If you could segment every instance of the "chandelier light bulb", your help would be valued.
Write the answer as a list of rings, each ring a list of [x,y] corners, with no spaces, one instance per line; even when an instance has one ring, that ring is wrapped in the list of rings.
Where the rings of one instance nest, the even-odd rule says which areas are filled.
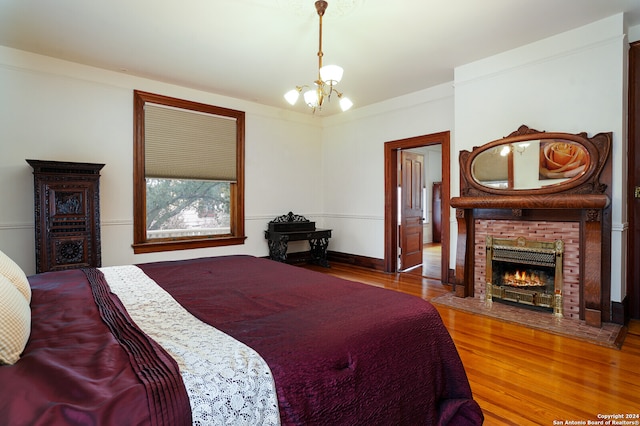
[[[305,104],[312,108],[316,108],[318,106],[319,102],[317,90],[313,89],[305,92],[303,96],[304,96]]]
[[[346,97],[340,97],[340,99],[339,103],[341,108],[343,112],[348,110],[353,106],[353,102],[348,98]]]
[[[292,89],[285,94],[284,97],[289,104],[294,105],[295,105],[299,97],[300,91],[297,89]]]
[[[339,83],[342,78],[343,74],[343,68],[337,65],[326,65],[319,69],[321,79],[325,84],[332,85]]]

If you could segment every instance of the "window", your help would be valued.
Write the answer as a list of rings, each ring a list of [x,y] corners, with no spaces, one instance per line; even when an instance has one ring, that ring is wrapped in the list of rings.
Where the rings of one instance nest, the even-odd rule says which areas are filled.
[[[134,90],[134,253],[143,253],[239,244],[244,244],[244,112],[157,95]]]

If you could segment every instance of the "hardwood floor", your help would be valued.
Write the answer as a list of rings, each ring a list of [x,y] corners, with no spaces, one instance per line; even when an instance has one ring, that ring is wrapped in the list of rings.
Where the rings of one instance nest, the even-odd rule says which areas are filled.
[[[635,422],[625,424],[640,424],[640,368],[640,322],[632,322],[621,350],[612,349],[481,316],[469,314],[445,307],[437,306],[439,311],[457,347],[467,373],[475,398],[484,412],[485,425],[537,425],[586,424],[590,421],[601,421],[603,415],[623,415],[620,419]],[[333,263],[331,269],[309,266],[308,268],[344,278],[411,294],[429,300],[447,291],[440,283],[414,274],[387,274],[348,265]]]
[[[422,266],[403,272],[409,274],[420,275],[426,278],[437,279],[439,280],[441,276],[441,252],[442,246],[438,243],[427,243],[423,245],[423,261]]]

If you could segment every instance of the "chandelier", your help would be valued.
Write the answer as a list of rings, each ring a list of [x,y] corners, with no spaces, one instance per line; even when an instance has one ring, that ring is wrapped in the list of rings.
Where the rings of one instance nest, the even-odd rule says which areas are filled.
[[[341,109],[345,111],[353,106],[352,101],[333,87],[342,80],[343,70],[340,66],[334,65],[329,65],[323,66],[322,61],[323,57],[322,46],[322,20],[328,4],[325,0],[317,0],[315,5],[319,18],[319,38],[318,65],[318,78],[313,82],[314,86],[303,85],[289,91],[283,96],[291,105],[295,105],[303,88],[309,88],[303,93],[304,103],[314,111],[321,110],[325,99],[330,102],[331,95],[335,93],[338,98]]]

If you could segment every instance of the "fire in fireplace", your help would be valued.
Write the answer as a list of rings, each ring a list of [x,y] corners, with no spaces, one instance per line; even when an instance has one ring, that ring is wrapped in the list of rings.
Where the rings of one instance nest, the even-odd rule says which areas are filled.
[[[545,287],[546,285],[545,279],[541,277],[538,273],[529,271],[524,271],[516,270],[515,273],[509,272],[505,272],[502,276],[502,282],[507,285],[515,287],[520,287],[524,288],[531,287]]]
[[[551,242],[527,240],[522,237],[515,239],[501,239],[487,236],[486,241],[487,256],[486,263],[486,275],[487,279],[485,296],[487,301],[498,300],[531,306],[550,310],[555,316],[563,316],[562,301],[562,263],[564,244],[561,240]]]

